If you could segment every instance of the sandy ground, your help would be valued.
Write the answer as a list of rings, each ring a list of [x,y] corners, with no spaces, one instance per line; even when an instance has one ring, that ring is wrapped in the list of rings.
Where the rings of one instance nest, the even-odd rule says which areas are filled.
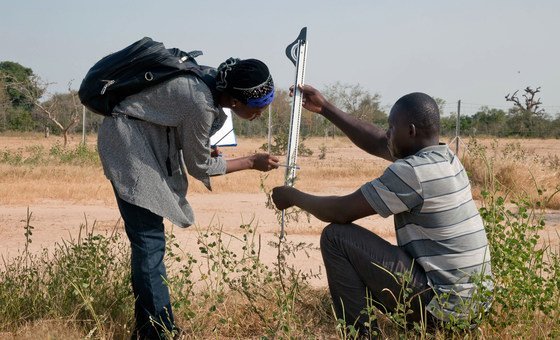
[[[34,227],[29,248],[31,252],[36,253],[46,248],[51,248],[64,240],[77,239],[81,225],[93,226],[97,232],[110,232],[115,228],[121,232],[123,228],[116,205],[95,204],[75,204],[63,201],[44,201],[28,206],[0,206],[0,234],[2,238],[0,254],[7,260],[18,255],[25,246],[25,229],[28,207],[31,214],[30,225]],[[181,248],[194,254],[199,254],[197,241],[198,233],[210,227],[222,227],[224,232],[240,236],[242,232],[238,225],[250,223],[257,228],[257,233],[261,235],[262,252],[261,257],[265,263],[272,264],[276,259],[276,249],[268,245],[269,241],[278,241],[279,226],[275,212],[265,207],[265,194],[245,194],[223,193],[218,195],[208,194],[196,194],[188,197],[195,211],[197,224],[185,229],[174,227],[166,222],[167,231],[172,229]],[[287,231],[287,240],[295,243],[304,242],[310,245],[311,249],[306,254],[302,253],[297,256],[288,258],[290,263],[306,272],[323,273],[322,262],[319,246],[320,232],[325,224],[312,217],[309,222],[305,216],[301,216],[299,222],[292,222]],[[395,242],[392,230],[392,219],[385,219],[378,217],[369,217],[357,222],[375,231],[391,242]],[[313,286],[326,286],[326,278],[322,275],[311,280]]]
[[[53,247],[64,240],[77,239],[81,225],[87,225],[102,233],[108,233],[115,229],[122,232],[123,228],[116,205],[91,204],[87,205],[61,201],[44,201],[28,206],[0,206],[0,234],[2,238],[0,255],[6,260],[18,255],[25,246],[25,229],[28,207],[31,214],[30,225],[34,227],[31,243],[28,248],[34,253]],[[196,212],[197,223],[189,228],[181,229],[166,222],[167,230],[173,231],[182,249],[200,257],[197,243],[198,233],[210,227],[222,227],[225,233],[241,236],[242,232],[238,225],[250,223],[257,228],[257,234],[260,234],[262,247],[261,257],[264,262],[270,265],[276,260],[276,249],[268,245],[269,241],[278,241],[279,226],[275,213],[264,206],[265,198],[264,194],[245,194],[223,193],[218,195],[206,194],[196,194],[188,197]],[[317,277],[313,277],[309,282],[315,287],[327,286],[319,245],[320,232],[325,224],[311,216],[310,222],[303,215],[298,222],[292,222],[287,231],[287,240],[295,243],[306,242],[310,247],[306,254],[302,252],[295,257],[289,257],[288,262],[307,273],[324,273]],[[384,219],[375,215],[356,222],[377,233],[390,242],[395,243],[392,218]],[[551,211],[547,216],[547,225],[543,235],[545,239],[550,240],[557,249],[560,229],[560,211]]]

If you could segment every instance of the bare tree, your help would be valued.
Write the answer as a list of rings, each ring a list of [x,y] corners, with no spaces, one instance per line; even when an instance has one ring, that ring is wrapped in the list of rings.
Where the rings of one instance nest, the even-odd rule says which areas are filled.
[[[376,93],[372,94],[366,89],[359,84],[345,84],[338,82],[327,86],[323,92],[326,98],[333,104],[349,114],[354,116],[358,119],[384,126],[387,121],[387,114],[382,110],[380,102],[381,96]],[[333,129],[333,137],[334,135],[334,125],[330,124]]]
[[[517,135],[529,137],[535,137],[542,136],[545,132],[547,128],[547,123],[545,110],[540,108],[541,102],[540,98],[535,98],[540,91],[540,86],[535,89],[528,86],[524,90],[523,99],[518,97],[519,90],[505,96],[506,101],[511,102],[515,105],[513,108],[509,110],[508,129],[509,129],[508,134],[513,135]]]
[[[37,108],[36,112],[42,117],[46,119],[52,123],[62,132],[64,141],[64,147],[66,147],[68,142],[68,134],[71,129],[79,123],[80,119],[80,110],[81,105],[76,98],[76,91],[71,90],[71,82],[68,83],[69,95],[71,98],[71,105],[61,105],[61,101],[65,98],[64,95],[56,94],[52,95],[48,100],[42,101],[41,100],[47,92],[47,89],[50,84],[42,81],[38,76],[33,75],[24,81],[19,81],[9,75],[4,75],[7,86],[18,91]],[[66,116],[70,118],[65,120],[61,118]]]
[[[540,98],[536,99],[535,100],[535,96],[540,92],[540,86],[533,90],[529,85],[524,91],[526,92],[521,96],[525,99],[523,104],[517,94],[519,90],[516,91],[512,94],[507,94],[505,97],[506,101],[513,102],[516,108],[523,111],[537,115],[541,115],[545,113],[544,109],[538,109],[542,103]]]
[[[324,92],[326,98],[338,107],[359,119],[377,123],[381,122],[384,123],[387,117],[385,113],[381,110],[380,103],[381,98],[379,94],[371,94],[359,84],[344,84],[337,82],[327,87]]]

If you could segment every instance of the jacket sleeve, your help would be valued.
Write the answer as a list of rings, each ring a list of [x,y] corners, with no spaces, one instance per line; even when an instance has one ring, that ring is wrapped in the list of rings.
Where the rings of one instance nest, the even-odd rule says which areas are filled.
[[[180,144],[179,146],[183,151],[183,157],[187,170],[190,175],[204,183],[207,188],[211,191],[210,176],[221,175],[226,173],[226,161],[221,157],[211,157],[210,140],[210,131],[215,120],[219,118],[222,111],[214,105],[212,94],[205,84],[196,78],[191,78],[189,89],[189,103],[185,103],[187,108],[183,118],[177,128],[179,135]]]

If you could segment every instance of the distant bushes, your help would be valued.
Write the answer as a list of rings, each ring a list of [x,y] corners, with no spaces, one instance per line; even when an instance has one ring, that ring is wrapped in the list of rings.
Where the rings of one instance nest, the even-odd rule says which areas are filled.
[[[35,145],[27,147],[23,150],[12,151],[8,150],[0,151],[0,163],[17,166],[26,165],[54,165],[59,164],[82,165],[100,165],[100,161],[98,153],[95,147],[92,147],[85,144],[79,144],[73,148],[63,148],[60,143],[56,143],[47,151],[42,145]]]

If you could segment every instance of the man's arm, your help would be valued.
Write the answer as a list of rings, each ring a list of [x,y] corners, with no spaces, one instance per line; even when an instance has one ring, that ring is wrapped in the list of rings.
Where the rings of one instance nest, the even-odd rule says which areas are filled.
[[[327,102],[320,113],[322,115],[330,121],[336,126],[357,146],[368,153],[382,158],[391,161],[393,160],[388,148],[387,145],[386,131],[376,125],[358,119],[342,111],[333,105]]]
[[[321,114],[346,134],[355,145],[367,152],[373,155],[392,161],[393,159],[387,147],[387,139],[385,130],[376,125],[358,119],[344,112],[328,102],[318,90],[309,85],[305,85],[300,88],[303,94],[303,107],[310,111]]]
[[[278,209],[285,209],[294,206],[296,206],[310,213],[322,221],[327,222],[345,224],[370,215],[376,214],[376,212],[367,201],[359,189],[351,194],[344,196],[317,196],[305,193],[289,186],[282,186],[273,189],[272,198],[275,204]]]

